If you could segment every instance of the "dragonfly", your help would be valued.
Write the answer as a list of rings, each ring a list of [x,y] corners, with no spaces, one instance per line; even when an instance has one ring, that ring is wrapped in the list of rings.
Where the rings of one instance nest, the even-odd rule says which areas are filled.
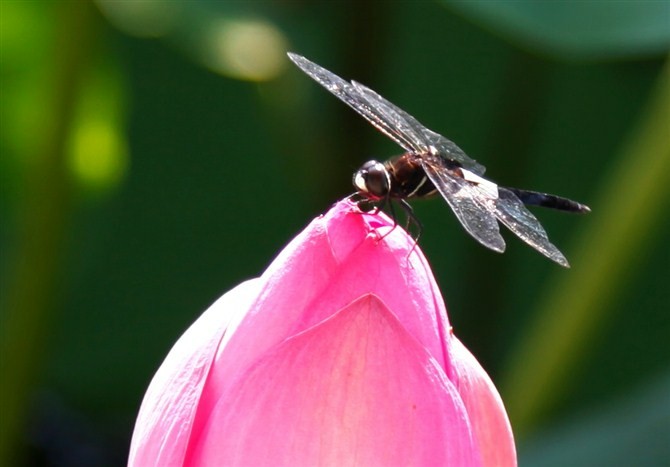
[[[302,56],[289,52],[288,56],[301,70],[361,115],[378,130],[400,146],[405,152],[384,162],[373,160],[366,162],[353,174],[353,182],[361,210],[373,203],[379,210],[388,205],[392,209],[393,201],[398,202],[418,227],[422,228],[407,199],[428,198],[439,194],[447,203],[465,230],[483,246],[500,253],[504,252],[506,244],[499,230],[499,223],[504,225],[524,242],[548,258],[564,267],[570,267],[567,259],[549,240],[547,234],[541,224],[525,205],[546,207],[568,212],[583,213],[591,212],[588,206],[560,196],[522,189],[500,186],[484,177],[485,167],[469,157],[454,142],[422,125],[419,121],[369,88],[353,80],[349,82]]]

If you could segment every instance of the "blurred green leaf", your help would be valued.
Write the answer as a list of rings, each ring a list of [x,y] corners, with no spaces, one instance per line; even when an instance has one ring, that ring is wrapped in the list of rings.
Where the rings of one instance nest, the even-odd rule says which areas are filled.
[[[540,433],[524,444],[521,450],[520,465],[551,467],[578,466],[590,467],[605,466],[661,466],[670,464],[670,444],[667,437],[670,432],[670,373],[666,372],[662,378],[654,379],[628,394],[617,397],[597,408],[592,408],[578,417],[573,417],[552,429]]]
[[[501,388],[516,435],[522,438],[577,381],[573,376],[575,367],[596,339],[608,315],[614,308],[610,306],[624,290],[627,278],[637,267],[667,209],[670,190],[670,140],[667,135],[670,124],[670,61],[667,61],[647,108],[619,158],[609,169],[593,207],[590,226],[578,240],[571,271],[556,278],[541,297],[536,318],[511,354],[507,372]]]
[[[662,53],[670,48],[670,1],[604,1],[598,0],[538,1],[442,0],[452,9],[510,38],[522,47],[558,57],[595,59],[612,58],[630,58]]]
[[[126,174],[129,162],[129,152],[125,134],[126,118],[126,98],[123,80],[114,54],[106,50],[99,54],[107,59],[93,64],[83,73],[81,86],[76,101],[76,107],[66,149],[68,168],[79,189],[86,195],[101,195],[109,193],[120,184]]]
[[[11,102],[19,109],[25,103],[31,110],[25,122],[2,127],[20,132],[20,138],[28,143],[13,145],[15,160],[25,164],[16,211],[16,232],[18,237],[6,278],[8,293],[2,295],[2,325],[0,329],[0,370],[4,378],[0,388],[0,465],[13,465],[13,457],[18,449],[18,442],[25,428],[35,382],[47,356],[48,338],[63,275],[63,260],[73,206],[71,181],[66,169],[66,148],[75,112],[75,101],[80,88],[82,77],[91,57],[92,45],[96,42],[95,25],[98,18],[90,3],[69,1],[52,6],[47,2],[36,2],[34,13],[53,13],[53,23],[39,33],[48,38],[37,53],[28,53],[19,69],[36,68],[40,77],[33,82],[33,91],[43,99]],[[41,54],[48,56],[46,61],[37,60]],[[31,36],[31,29],[24,28],[25,35]]]
[[[257,12],[260,5],[256,2],[251,6],[235,2],[211,2],[192,1],[187,4],[165,0],[146,2],[121,2],[114,0],[97,0],[97,4],[108,20],[120,29],[131,35],[142,37],[163,37],[183,51],[196,62],[215,72],[236,79],[261,82],[275,79],[287,66],[285,54],[288,48],[288,41],[283,31],[267,17]]]

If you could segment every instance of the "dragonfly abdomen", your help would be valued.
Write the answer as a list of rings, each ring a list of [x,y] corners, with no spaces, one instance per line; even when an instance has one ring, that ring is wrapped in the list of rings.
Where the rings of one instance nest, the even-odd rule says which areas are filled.
[[[533,191],[507,187],[508,190],[513,192],[524,204],[529,205],[540,206],[564,211],[582,213],[590,212],[590,208],[585,205],[569,199],[554,195]]]

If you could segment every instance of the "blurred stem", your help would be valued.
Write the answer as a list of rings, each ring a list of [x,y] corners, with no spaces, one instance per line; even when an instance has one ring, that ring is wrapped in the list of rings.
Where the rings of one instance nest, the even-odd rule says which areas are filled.
[[[668,60],[635,131],[624,148],[618,161],[604,179],[591,216],[591,222],[569,257],[574,259],[571,271],[560,272],[540,301],[537,318],[528,329],[512,354],[501,385],[501,391],[518,439],[522,439],[547,412],[568,392],[570,383],[576,383],[576,378],[571,376],[576,370],[592,339],[596,337],[610,304],[625,287],[625,279],[631,275],[649,242],[654,226],[667,212],[670,166],[670,139],[667,132],[670,127],[670,60]]]
[[[17,215],[16,251],[9,268],[7,297],[3,297],[5,310],[0,341],[0,366],[2,377],[0,388],[0,465],[15,465],[19,438],[24,430],[33,387],[44,356],[51,319],[49,315],[54,309],[62,270],[61,265],[72,205],[71,198],[71,186],[65,163],[65,148],[73,118],[73,114],[82,74],[89,56],[94,15],[92,3],[79,1],[64,1],[53,5],[55,11],[53,36],[54,42],[50,50],[52,59],[45,74],[46,96],[39,124],[31,138],[36,140],[34,157],[25,156],[26,168]]]

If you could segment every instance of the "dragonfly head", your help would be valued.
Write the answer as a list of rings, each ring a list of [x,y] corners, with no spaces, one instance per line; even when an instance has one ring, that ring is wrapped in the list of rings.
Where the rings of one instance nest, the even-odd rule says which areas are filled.
[[[353,180],[353,184],[359,194],[369,199],[380,199],[387,196],[391,186],[391,178],[389,173],[383,163],[373,160],[367,162],[359,169],[354,173]]]

